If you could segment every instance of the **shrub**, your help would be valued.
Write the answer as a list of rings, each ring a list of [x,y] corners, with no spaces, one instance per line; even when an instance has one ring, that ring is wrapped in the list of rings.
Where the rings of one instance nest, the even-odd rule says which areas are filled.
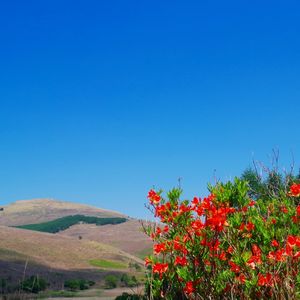
[[[107,275],[105,278],[105,287],[108,289],[112,289],[117,287],[118,278],[116,276],[112,275]]]
[[[21,282],[20,286],[21,290],[28,292],[35,293],[37,293],[46,289],[48,284],[46,280],[37,275],[36,276],[32,276],[29,278]]]
[[[146,296],[143,296],[135,294],[129,294],[125,292],[121,295],[116,297],[115,300],[145,300],[147,299]]]
[[[249,197],[249,186],[247,182],[236,178],[233,182],[221,183],[209,187],[211,194],[202,199],[196,197],[191,201],[180,201],[181,189],[174,189],[167,194],[167,200],[162,197],[162,193],[151,190],[148,195],[150,207],[155,215],[161,222],[159,226],[150,226],[146,229],[147,233],[154,241],[153,255],[145,259],[149,270],[147,284],[147,294],[156,299],[296,299],[300,294],[300,264],[300,208],[299,204],[300,184],[291,184],[288,192],[276,180],[277,191],[270,193],[268,198],[257,193],[255,201]]]
[[[70,289],[71,291],[82,290],[88,289],[91,286],[95,284],[93,281],[89,281],[84,279],[72,279],[65,281],[64,286],[64,287]]]
[[[129,287],[133,287],[138,285],[138,282],[135,276],[131,276],[131,278],[128,274],[124,273],[121,277],[121,280],[120,278],[121,284],[122,282],[124,286]]]

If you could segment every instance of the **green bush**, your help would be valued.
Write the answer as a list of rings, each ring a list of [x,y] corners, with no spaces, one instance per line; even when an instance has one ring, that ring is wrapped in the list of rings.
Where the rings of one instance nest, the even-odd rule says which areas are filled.
[[[280,177],[273,173],[268,177],[263,189],[253,195],[257,188],[250,189],[250,182],[236,178],[231,182],[223,183],[219,182],[214,186],[209,186],[210,195],[201,199],[195,196],[192,201],[180,200],[182,189],[172,189],[164,199],[160,192],[150,190],[148,197],[152,210],[159,219],[161,226],[150,225],[146,230],[148,235],[154,240],[153,255],[146,259],[146,263],[149,267],[147,287],[147,294],[154,299],[229,299],[300,299],[300,184],[295,182],[289,182],[283,185]]]
[[[118,278],[116,276],[112,275],[107,275],[105,278],[105,287],[108,289],[112,289],[117,287]]]
[[[122,275],[120,280],[123,285],[127,287],[133,287],[138,285],[138,282],[135,276],[131,276],[131,277],[126,273]]]
[[[64,287],[70,289],[71,291],[82,290],[88,289],[91,286],[95,284],[93,281],[90,281],[82,279],[72,279],[65,281],[64,286]]]
[[[132,294],[124,293],[121,295],[116,297],[115,300],[145,300],[147,299],[146,296],[136,295],[138,294]]]
[[[22,281],[20,285],[20,289],[24,291],[33,293],[37,293],[46,289],[48,284],[46,280],[36,275],[37,276],[32,276],[29,278]]]

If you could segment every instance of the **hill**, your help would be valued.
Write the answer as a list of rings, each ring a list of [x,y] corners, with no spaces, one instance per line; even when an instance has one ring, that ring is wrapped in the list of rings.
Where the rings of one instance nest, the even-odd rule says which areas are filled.
[[[47,280],[50,284],[52,288],[61,288],[66,279],[83,278],[100,283],[106,275],[111,273],[128,272],[131,263],[143,265],[143,261],[121,250],[99,242],[93,241],[81,240],[72,237],[27,230],[3,226],[0,226],[0,278],[8,280],[14,284],[19,282],[26,274],[26,277],[38,274]]]
[[[142,231],[142,226],[138,220],[127,217],[120,213],[75,203],[43,199],[17,201],[7,206],[0,213],[0,236],[0,278],[7,280],[13,285],[19,283],[24,276],[39,275],[47,279],[50,284],[50,288],[61,289],[65,280],[82,278],[94,281],[102,287],[104,277],[109,274],[117,274],[128,272],[142,278],[144,269],[138,270],[137,266],[143,266],[143,257],[152,247],[152,242]],[[61,220],[66,221],[68,226],[60,228],[58,233],[48,233],[18,228],[11,226],[25,226],[31,224],[33,230],[42,226],[57,225]],[[97,226],[96,222],[102,223],[108,220],[125,220],[125,222],[113,225],[109,224]],[[74,215],[76,220],[73,220]]]
[[[52,221],[68,216],[80,214],[86,216],[91,216],[109,218],[125,218],[123,214],[116,212],[70,202],[47,199],[34,199],[32,200],[21,200],[4,207],[4,211],[0,211],[0,225],[15,226],[19,226],[31,224],[39,224],[37,226],[45,222]],[[141,258],[147,254],[152,246],[152,242],[144,233],[140,222],[135,219],[129,218],[125,223],[113,225],[104,225],[100,227],[92,224],[76,224],[65,230],[59,232],[59,234],[77,238],[81,237],[83,240],[96,241],[107,244]]]
[[[57,235],[3,226],[0,226],[0,247],[2,250],[11,251],[18,253],[35,261],[51,268],[70,269],[79,269],[94,268],[91,263],[91,260],[101,259],[104,260],[114,261],[125,265],[131,261],[135,261],[142,264],[143,262],[135,257],[109,245],[94,241],[81,240],[67,236]]]
[[[100,217],[126,217],[118,212],[92,207],[87,205],[63,201],[59,201],[51,199],[34,199],[32,200],[20,200],[13,203],[7,206],[3,206],[4,211],[0,211],[0,225],[13,226],[31,224],[40,223],[54,220],[63,217],[71,215],[80,215]]]

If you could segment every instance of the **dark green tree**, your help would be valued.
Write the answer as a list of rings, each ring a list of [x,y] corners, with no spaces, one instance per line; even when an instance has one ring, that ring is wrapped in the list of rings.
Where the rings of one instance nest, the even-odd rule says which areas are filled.
[[[31,276],[31,277],[21,282],[20,286],[23,291],[25,291],[33,293],[37,293],[46,289],[48,285],[46,280],[43,278],[37,275],[33,276]]]

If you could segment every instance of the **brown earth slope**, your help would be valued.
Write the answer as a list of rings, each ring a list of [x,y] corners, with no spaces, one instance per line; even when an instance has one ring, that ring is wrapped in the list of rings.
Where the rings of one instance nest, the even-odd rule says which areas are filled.
[[[66,236],[70,236],[75,238],[82,237],[83,240],[89,240],[96,241],[113,246],[131,254],[139,257],[143,257],[152,247],[152,242],[150,238],[143,232],[141,223],[137,220],[133,219],[127,220],[127,222],[115,225],[111,225],[97,226],[93,224],[79,224],[72,226],[64,231],[57,233],[60,235]]]
[[[81,240],[67,236],[37,232],[33,231],[14,228],[4,226],[0,226],[0,279],[5,279],[9,286],[17,287],[20,281],[33,275],[38,275],[47,280],[51,289],[62,289],[66,279],[84,279],[91,280],[99,284],[103,284],[104,277],[108,274],[117,274],[121,272],[131,272],[130,264],[136,263],[142,266],[143,261],[114,247],[94,241]],[[105,262],[109,265],[102,267],[97,267],[93,266],[95,262]]]
[[[90,265],[90,260],[100,259],[119,262],[127,266],[132,261],[142,264],[143,262],[137,258],[118,249],[102,243],[94,241],[81,240],[67,236],[44,233],[3,226],[0,226],[0,249],[3,251],[13,251],[36,262],[52,268],[67,269],[79,269],[96,268]]]

